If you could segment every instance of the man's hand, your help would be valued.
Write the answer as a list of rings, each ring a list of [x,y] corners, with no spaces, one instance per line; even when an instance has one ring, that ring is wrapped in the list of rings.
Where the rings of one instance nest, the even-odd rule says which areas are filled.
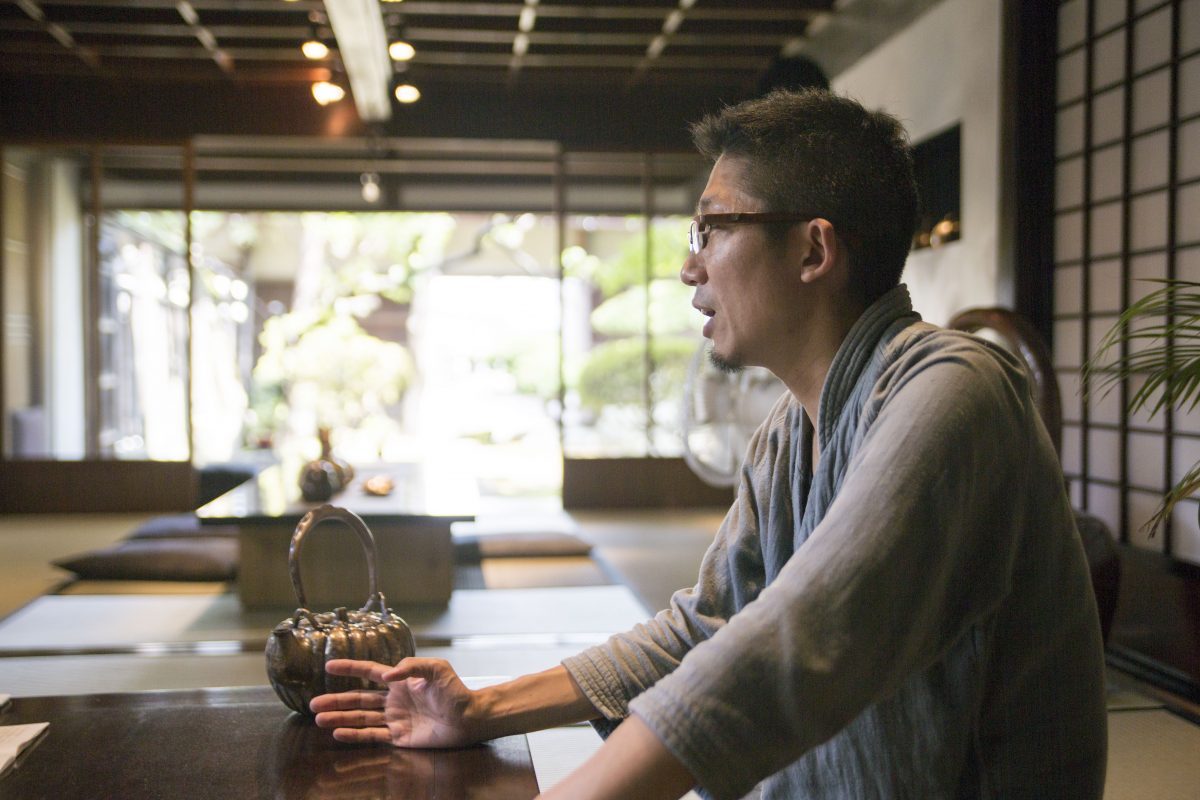
[[[329,674],[358,677],[389,686],[386,691],[364,690],[318,696],[311,701],[310,707],[316,714],[316,725],[334,729],[333,735],[338,741],[388,743],[400,747],[423,748],[446,748],[470,745],[487,738],[478,693],[469,690],[445,660],[409,657],[393,667],[373,662],[338,659],[327,662],[326,670]]]

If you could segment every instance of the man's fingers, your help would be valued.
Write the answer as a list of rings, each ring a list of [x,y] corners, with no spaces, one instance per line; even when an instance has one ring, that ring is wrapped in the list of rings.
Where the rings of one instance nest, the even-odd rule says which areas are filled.
[[[327,728],[364,728],[385,726],[384,714],[380,711],[370,710],[355,710],[351,711],[329,711],[318,713],[314,719],[318,727]]]
[[[385,695],[380,691],[372,691],[359,690],[349,692],[319,695],[311,700],[309,706],[314,713],[337,711],[365,709],[382,709],[385,704]]]
[[[385,665],[377,662],[346,659],[334,659],[327,662],[325,666],[326,672],[332,675],[357,677],[377,683],[384,682],[383,675],[391,669],[391,665]]]
[[[366,743],[387,744],[391,742],[389,731],[386,727],[371,727],[369,728],[339,728],[333,731],[333,736],[336,740],[349,743]]]
[[[408,657],[401,660],[397,665],[386,670],[381,676],[383,682],[391,682],[413,677],[434,678],[442,676],[448,673],[453,674],[453,669],[446,660],[442,659]]]

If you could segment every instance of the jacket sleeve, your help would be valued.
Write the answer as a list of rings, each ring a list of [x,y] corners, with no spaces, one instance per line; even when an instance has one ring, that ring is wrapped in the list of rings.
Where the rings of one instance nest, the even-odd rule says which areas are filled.
[[[996,608],[1008,590],[1018,537],[1015,510],[1024,494],[1022,468],[1037,430],[1027,422],[1033,412],[1024,382],[972,347],[921,360],[915,368],[884,374],[865,408],[877,414],[849,461],[841,487],[822,522],[757,599],[687,655],[677,669],[631,703],[631,707],[715,798],[735,798],[838,732],[866,708],[895,692],[910,675],[931,665],[977,622]]]
[[[789,420],[799,411],[786,392],[751,439],[741,472],[737,495],[713,542],[702,559],[697,584],[674,594],[668,607],[647,622],[562,662],[577,684],[605,719],[596,723],[597,731],[606,736],[629,712],[629,701],[675,670],[688,652],[717,633],[734,613],[755,598],[765,582],[759,529],[761,505],[769,501],[771,481],[787,478],[772,471],[787,472],[776,456],[779,450],[790,446]]]

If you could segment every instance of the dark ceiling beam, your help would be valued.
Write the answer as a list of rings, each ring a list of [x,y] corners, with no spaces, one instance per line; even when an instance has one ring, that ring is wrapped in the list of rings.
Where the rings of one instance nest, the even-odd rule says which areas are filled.
[[[202,45],[140,45],[112,44],[91,47],[93,53],[104,59],[183,60],[213,60],[219,65],[226,63],[232,65],[233,60],[278,61],[289,61],[299,63],[312,63],[296,48],[220,48],[225,55],[223,62],[217,60],[212,51]],[[0,42],[0,54],[29,55],[46,55],[55,49],[47,44],[35,42]]]
[[[97,57],[90,49],[79,47],[69,32],[60,25],[46,18],[45,11],[33,0],[16,0],[16,4],[32,21],[35,25],[53,38],[64,48],[79,58],[93,70],[98,69]]]
[[[534,31],[528,34],[530,45],[592,47],[647,47],[657,33],[540,32]],[[506,44],[512,41],[512,32],[494,30],[423,27],[408,27],[405,32],[406,39],[414,43],[423,42],[487,44]],[[715,47],[774,47],[795,37],[791,34],[768,35],[760,34],[713,33],[709,34],[676,34],[670,41],[677,45]]]
[[[232,74],[234,67],[232,58],[227,51],[218,46],[216,39],[212,32],[200,23],[198,13],[188,0],[176,0],[175,8],[196,38],[208,54],[223,72],[227,74]]]
[[[575,54],[551,54],[529,53],[522,59],[525,66],[539,68],[575,68],[605,70],[623,70],[636,68],[643,58],[639,55]],[[114,45],[92,47],[95,53],[103,59],[176,60],[208,60],[213,56],[206,48],[189,45]],[[714,67],[711,57],[705,56],[665,55],[656,60],[656,68],[672,70],[696,70],[709,69],[714,72],[738,72],[763,70],[770,60],[770,56],[727,56],[720,59],[719,70]],[[505,53],[419,52],[410,64],[429,67],[459,67],[502,68],[508,66],[510,55]],[[222,48],[229,58],[238,61],[276,61],[311,64],[297,48],[235,48]],[[29,42],[0,42],[0,55],[49,56],[58,49],[47,43]]]
[[[182,23],[157,24],[151,23],[125,22],[60,21],[59,25],[73,35],[139,37],[146,38],[186,38],[194,35],[190,26]],[[310,35],[309,25],[257,25],[210,25],[205,27],[218,39],[236,39],[240,38],[302,40]],[[0,32],[27,32],[41,29],[38,25],[28,20],[8,19],[0,21]]]
[[[229,76],[212,68],[209,59],[195,60],[160,59],[151,61],[139,60],[106,63],[102,74],[106,78],[147,85],[176,83],[203,84],[215,81],[229,83]],[[305,68],[299,65],[292,67],[266,66],[244,62],[238,66],[237,75],[238,84],[257,85],[306,84],[330,78],[330,70],[322,67]],[[95,71],[80,64],[57,57],[37,59],[0,58],[0,75],[33,76],[44,78],[76,78],[96,75]],[[6,55],[4,47],[0,44],[0,55]]]
[[[528,35],[531,45],[591,48],[616,47],[646,47],[657,33],[616,33],[531,31]],[[76,35],[117,36],[151,38],[184,38],[192,35],[190,27],[183,24],[161,24],[73,21],[58,23],[69,32]],[[424,27],[405,27],[404,39],[415,44],[430,43],[511,44],[514,34],[503,30]],[[670,39],[673,45],[700,47],[779,47],[795,38],[793,34],[706,33],[677,34]],[[274,25],[208,25],[208,29],[220,40],[241,39],[276,39],[301,42],[311,34],[308,25]],[[43,29],[35,21],[21,19],[0,20],[0,32],[31,32]]]
[[[589,68],[605,70],[619,70],[635,68],[642,59],[641,55],[578,54],[551,54],[527,53],[522,61],[525,66],[551,68]],[[771,57],[743,56],[723,56],[716,64],[711,56],[664,55],[657,61],[656,66],[668,69],[705,70],[712,72],[748,71],[765,69]],[[419,65],[440,66],[500,67],[508,65],[509,55],[504,53],[425,52],[418,53],[411,63]]]
[[[479,2],[438,2],[430,0],[410,0],[395,6],[395,10],[410,18],[418,16],[499,17],[518,18],[525,4],[512,2],[485,3]],[[736,8],[706,8],[702,6],[688,10],[688,16],[696,20],[767,22],[803,21],[828,12],[827,3],[817,7],[798,6],[793,8],[757,7],[746,4]],[[624,6],[616,5],[585,6],[538,4],[537,14],[544,17],[615,20],[662,19],[664,15],[663,7]],[[189,0],[196,10],[292,13],[302,10],[325,10],[321,0],[299,0],[292,2],[277,0]],[[41,0],[43,5],[107,7],[125,10],[175,8],[176,0]]]

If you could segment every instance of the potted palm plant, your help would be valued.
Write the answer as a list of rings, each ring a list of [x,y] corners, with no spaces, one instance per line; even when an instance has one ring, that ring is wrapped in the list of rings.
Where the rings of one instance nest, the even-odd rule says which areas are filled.
[[[1161,286],[1123,311],[1083,369],[1084,384],[1089,394],[1103,396],[1133,377],[1145,377],[1145,382],[1133,392],[1127,403],[1128,414],[1144,410],[1152,417],[1167,408],[1193,408],[1200,400],[1200,282],[1173,279],[1153,281]],[[1144,526],[1152,534],[1171,514],[1176,505],[1200,489],[1200,465],[1199,461],[1168,490],[1155,512]]]

